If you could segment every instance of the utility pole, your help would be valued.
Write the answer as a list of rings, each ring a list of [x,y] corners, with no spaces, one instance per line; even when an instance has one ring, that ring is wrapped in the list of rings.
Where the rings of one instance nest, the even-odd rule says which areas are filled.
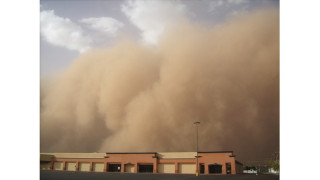
[[[200,123],[201,122],[197,121],[193,123],[196,125],[196,176],[199,176],[199,169],[198,154],[198,126]]]

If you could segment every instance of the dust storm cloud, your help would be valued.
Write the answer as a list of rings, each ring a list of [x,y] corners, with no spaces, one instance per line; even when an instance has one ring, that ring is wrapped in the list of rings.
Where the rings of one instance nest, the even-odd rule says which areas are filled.
[[[127,39],[120,40],[113,48],[92,50],[77,58],[70,67],[50,80],[46,79],[41,81],[41,97],[40,142],[41,152],[101,152],[114,151],[118,152],[129,151],[195,151],[195,130],[194,121],[200,121],[199,132],[199,151],[233,150],[239,159],[261,159],[269,157],[275,151],[279,149],[279,10],[269,9],[231,18],[225,23],[213,28],[207,28],[204,24],[182,21],[168,29],[160,38],[157,47],[148,47]]]

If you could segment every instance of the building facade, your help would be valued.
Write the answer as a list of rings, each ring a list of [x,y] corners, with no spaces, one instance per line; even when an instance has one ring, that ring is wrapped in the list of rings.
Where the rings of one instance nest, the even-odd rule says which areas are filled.
[[[235,160],[235,156],[232,151],[217,151],[213,152],[198,152],[198,157],[196,152],[155,152],[133,153],[107,152],[109,153],[40,153],[40,169],[53,170],[100,172],[115,172],[138,173],[148,172],[149,173],[160,173],[183,174],[195,174],[197,169],[197,156],[198,158],[198,172],[201,174],[233,174],[242,173],[243,169],[241,163]]]

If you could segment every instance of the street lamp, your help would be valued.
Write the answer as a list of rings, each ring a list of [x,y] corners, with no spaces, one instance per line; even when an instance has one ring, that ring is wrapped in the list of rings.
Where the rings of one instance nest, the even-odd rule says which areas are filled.
[[[197,122],[192,123],[196,125],[196,176],[200,175],[199,174],[199,169],[198,171],[199,166],[198,161],[198,125],[201,123],[199,121],[195,121]]]

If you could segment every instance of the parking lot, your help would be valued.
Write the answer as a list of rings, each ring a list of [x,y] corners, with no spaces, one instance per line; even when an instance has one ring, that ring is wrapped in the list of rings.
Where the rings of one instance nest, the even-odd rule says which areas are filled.
[[[43,180],[128,180],[126,179],[133,180],[207,180],[211,179],[218,180],[279,180],[279,175],[246,175],[242,174],[238,175],[200,175],[200,176],[181,174],[163,174],[141,173],[109,173],[87,172],[80,172],[62,171],[40,170],[40,179]]]

